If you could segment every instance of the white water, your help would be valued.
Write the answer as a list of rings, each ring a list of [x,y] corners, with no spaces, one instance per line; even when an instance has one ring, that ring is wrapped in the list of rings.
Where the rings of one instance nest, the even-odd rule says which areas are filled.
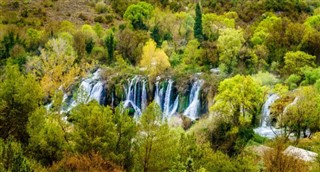
[[[146,85],[146,81],[143,81],[142,89],[141,102],[141,109],[144,110],[146,109],[147,103],[147,94]]]
[[[200,103],[199,96],[201,88],[203,84],[203,80],[196,80],[198,81],[194,82],[190,92],[189,99],[189,105],[185,111],[184,111],[183,115],[188,117],[192,120],[195,120],[199,118],[198,114],[199,114],[200,107]]]
[[[172,99],[173,82],[171,79],[167,81],[168,83],[166,89],[162,88],[160,90],[159,83],[160,82],[156,82],[156,89],[154,99],[156,103],[160,106],[163,112],[162,117],[163,121],[165,119],[170,119],[177,111],[179,103],[179,97],[177,96],[173,102]]]
[[[274,95],[270,95],[267,100],[263,106],[262,115],[262,119],[260,127],[254,129],[255,133],[268,138],[271,139],[284,133],[285,132],[284,129],[279,129],[272,126],[269,120],[270,116],[270,106],[279,98],[277,95],[273,94]],[[298,97],[296,97],[293,102],[292,102],[284,108],[283,114],[286,114],[289,107],[290,107],[296,104],[298,100]]]
[[[169,80],[168,83],[165,95],[164,105],[163,108],[164,106],[163,111],[163,119],[165,118],[169,118],[171,116],[170,113],[170,109],[171,93],[173,81],[171,80]]]
[[[63,101],[63,102],[67,104],[67,106],[61,110],[63,111],[61,112],[68,112],[74,108],[76,106],[81,103],[88,103],[93,100],[96,100],[99,104],[103,104],[104,90],[105,83],[101,80],[100,75],[101,71],[99,68],[97,71],[93,73],[91,77],[84,79],[81,83],[76,97],[73,96],[69,102],[70,103],[66,102],[68,98],[67,94],[64,94]]]
[[[264,127],[271,126],[270,119],[270,107],[278,98],[279,100],[279,96],[277,94],[273,94],[269,96],[267,100],[263,106],[262,112],[262,116],[261,120],[260,127]]]
[[[136,76],[130,80],[128,80],[128,85],[126,88],[125,86],[126,98],[124,101],[124,108],[132,107],[133,108],[135,112],[134,114],[134,118],[138,119],[141,115],[143,111],[146,108],[147,104],[147,93],[146,84],[147,82],[139,77],[140,76]],[[142,84],[142,89],[141,87]]]
[[[137,118],[141,115],[141,109],[137,106],[136,101],[137,88],[137,84],[139,81],[139,80],[138,76],[136,76],[130,80],[128,80],[128,85],[127,89],[125,86],[126,98],[124,102],[124,108],[127,108],[131,106],[134,110],[134,117]]]
[[[266,137],[270,139],[274,138],[278,135],[281,134],[281,130],[279,129],[274,128],[271,124],[270,119],[270,107],[278,98],[279,100],[279,96],[275,94],[272,94],[271,96],[270,94],[267,100],[264,104],[262,110],[262,116],[260,124],[260,126],[253,131],[261,136]]]

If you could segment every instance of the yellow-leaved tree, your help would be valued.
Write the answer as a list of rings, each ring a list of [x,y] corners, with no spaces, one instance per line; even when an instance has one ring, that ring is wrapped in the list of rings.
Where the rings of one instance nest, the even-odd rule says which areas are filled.
[[[81,69],[76,62],[77,58],[76,54],[73,48],[69,42],[60,37],[53,39],[49,40],[44,49],[41,50],[41,55],[33,57],[28,59],[27,68],[29,71],[33,71],[39,78],[42,87],[47,96],[51,96],[59,89],[65,92],[70,91],[71,86],[75,82],[76,78],[80,78],[84,73],[85,69],[89,66],[85,64],[81,64]]]
[[[159,75],[160,73],[161,72],[169,68],[170,66],[169,58],[163,50],[159,48],[156,48],[156,43],[151,38],[145,45],[143,48],[143,52],[141,61],[140,62],[140,66],[144,68],[149,71],[150,76],[154,77],[155,76]]]

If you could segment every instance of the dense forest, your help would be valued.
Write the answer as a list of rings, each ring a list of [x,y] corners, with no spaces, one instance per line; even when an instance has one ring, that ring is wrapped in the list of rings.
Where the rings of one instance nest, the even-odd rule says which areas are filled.
[[[316,156],[320,149],[320,0],[106,0],[0,0],[0,171],[147,171],[193,172],[220,171],[266,171],[275,172],[320,171],[320,157]],[[309,159],[301,156],[304,152],[313,157]],[[301,150],[293,155],[290,149]]]

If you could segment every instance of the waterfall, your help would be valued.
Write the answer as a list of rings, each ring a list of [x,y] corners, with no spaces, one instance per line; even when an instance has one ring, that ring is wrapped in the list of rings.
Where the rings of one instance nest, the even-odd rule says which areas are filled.
[[[169,118],[170,116],[170,109],[171,93],[173,81],[171,80],[169,80],[168,83],[165,95],[163,112],[163,118]]]
[[[156,82],[156,89],[154,98],[155,102],[159,105],[162,110],[163,114],[162,115],[162,119],[168,119],[172,117],[177,111],[179,103],[179,97],[177,96],[173,102],[172,99],[172,94],[173,86],[173,82],[170,78],[167,82],[168,84],[167,83],[166,89],[162,88],[160,90],[159,83],[160,82]]]
[[[124,101],[124,107],[126,108],[131,107],[134,109],[135,113],[134,112],[134,117],[137,118],[141,115],[143,110],[146,108],[147,102],[147,98],[146,81],[141,79],[139,76],[136,76],[130,80],[128,80],[128,84],[126,88],[125,86],[126,99]],[[142,90],[141,88],[142,85]]]
[[[278,135],[279,135],[284,131],[281,129],[277,129],[271,125],[270,120],[270,107],[276,100],[280,98],[277,94],[272,94],[268,96],[268,98],[264,104],[262,110],[262,114],[260,125],[261,126],[255,129],[254,128],[254,132],[264,137],[270,138],[270,139],[274,138]]]
[[[276,94],[272,94],[271,96],[270,94],[267,100],[264,104],[262,110],[262,116],[261,120],[260,127],[266,127],[271,125],[271,124],[269,120],[270,120],[270,107],[278,98],[279,100],[279,96]]]
[[[66,105],[62,110],[62,112],[68,112],[80,103],[87,103],[93,100],[96,100],[99,104],[103,104],[104,103],[105,93],[105,82],[100,80],[102,79],[100,77],[101,69],[98,69],[97,71],[92,74],[92,76],[87,78],[82,81],[77,92],[77,94],[74,94],[71,99],[70,98],[68,102],[68,95],[64,93],[63,101]]]
[[[147,94],[146,85],[146,81],[143,81],[142,88],[141,103],[141,109],[144,110],[145,110],[145,109],[147,105]]]
[[[172,109],[171,107],[170,116],[171,118],[177,111],[179,103],[179,95],[178,95],[175,100]]]
[[[159,82],[157,81],[155,85],[156,85],[156,89],[154,97],[154,101],[160,106],[161,105],[160,98],[159,93],[160,95],[159,90]]]
[[[185,111],[184,111],[183,115],[188,117],[192,120],[194,120],[198,118],[198,115],[200,107],[200,103],[199,96],[201,88],[203,84],[203,80],[197,80],[197,81],[193,83],[190,93],[189,98],[189,105]]]

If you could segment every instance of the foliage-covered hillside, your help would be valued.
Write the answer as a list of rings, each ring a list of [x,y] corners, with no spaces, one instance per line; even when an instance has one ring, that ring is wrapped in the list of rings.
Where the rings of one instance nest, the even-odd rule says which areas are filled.
[[[314,0],[144,0],[1,0],[0,5],[0,171],[200,171],[319,171],[320,161],[305,162],[282,153],[286,146],[293,145],[319,153],[320,108],[320,1]],[[102,102],[81,100],[82,96],[77,90],[85,78],[99,68],[106,99]],[[259,126],[262,120],[263,104],[272,93],[280,97],[271,105],[269,125],[286,131],[274,139],[267,139],[255,133],[253,129]],[[128,95],[126,87],[135,77],[141,80],[136,81],[135,91],[141,97],[139,90],[148,94],[145,104],[139,98],[142,112],[136,117],[137,108],[121,103]],[[173,113],[175,117],[165,118],[175,100],[170,98],[165,112],[156,98],[164,88],[173,92],[172,94],[180,104]],[[193,102],[200,108],[201,118],[194,121],[185,113]],[[80,99],[72,109],[65,111],[66,102],[72,96]],[[272,147],[262,154],[257,153],[253,148],[261,144]],[[196,86],[190,91],[192,83]]]

